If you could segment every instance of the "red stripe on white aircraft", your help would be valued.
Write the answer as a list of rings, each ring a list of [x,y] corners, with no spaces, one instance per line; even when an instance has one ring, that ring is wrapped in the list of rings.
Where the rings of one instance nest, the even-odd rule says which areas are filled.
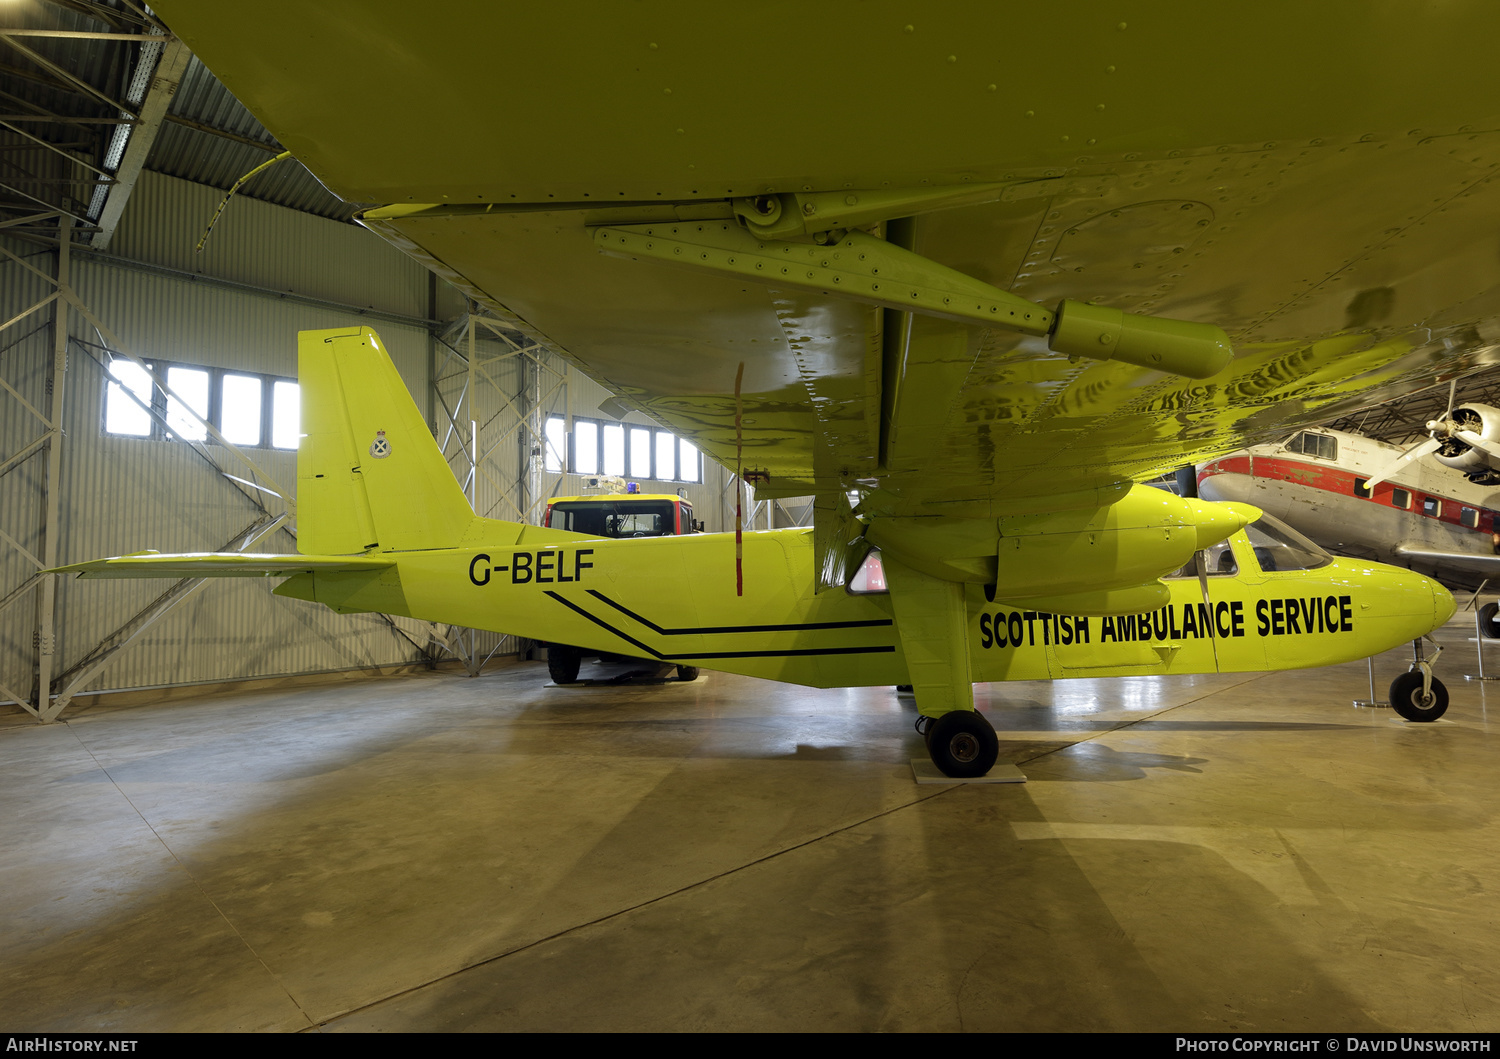
[[[1207,478],[1219,474],[1238,474],[1256,478],[1282,481],[1395,508],[1488,536],[1496,531],[1497,513],[1456,499],[1388,482],[1379,483],[1370,498],[1358,498],[1354,491],[1355,480],[1370,477],[1325,464],[1317,464],[1280,457],[1233,455],[1206,464],[1197,476],[1200,484]],[[1474,527],[1463,526],[1460,513],[1465,506],[1479,511],[1478,525]],[[1425,515],[1422,509],[1423,501],[1429,498],[1440,501],[1439,515]],[[1394,494],[1397,489],[1410,494],[1409,506],[1403,509],[1394,503]]]

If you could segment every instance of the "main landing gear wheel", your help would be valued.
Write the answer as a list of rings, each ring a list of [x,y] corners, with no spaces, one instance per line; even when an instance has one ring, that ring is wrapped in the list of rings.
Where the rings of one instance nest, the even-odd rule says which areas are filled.
[[[1500,604],[1492,602],[1481,607],[1478,612],[1478,623],[1481,636],[1490,639],[1500,639],[1500,621],[1497,621],[1497,612],[1500,612]]]
[[[700,673],[699,667],[679,665],[676,668],[676,680],[680,682],[690,682],[696,680]]]
[[[925,738],[930,757],[938,769],[946,775],[955,778],[975,778],[987,774],[998,758],[998,739],[992,726],[984,716],[975,711],[960,709],[943,714],[926,727]]]
[[[581,652],[578,648],[560,645],[549,645],[547,658],[549,674],[556,684],[571,684],[577,681],[581,664]]]
[[[1445,687],[1437,678],[1431,678],[1431,692],[1424,695],[1423,674],[1419,669],[1399,675],[1389,688],[1389,700],[1394,710],[1406,720],[1417,722],[1435,721],[1443,715],[1448,707],[1449,697]]]

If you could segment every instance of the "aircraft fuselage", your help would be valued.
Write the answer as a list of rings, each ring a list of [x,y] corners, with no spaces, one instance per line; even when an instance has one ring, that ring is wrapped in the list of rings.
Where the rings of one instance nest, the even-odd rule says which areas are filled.
[[[477,545],[461,549],[387,553],[397,564],[388,570],[298,574],[277,589],[278,593],[321,602],[339,611],[381,611],[816,687],[910,683],[890,595],[853,595],[839,589],[814,592],[812,531],[791,528],[744,535],[744,595],[736,596],[733,534],[713,534],[633,540],[581,539],[520,546]],[[975,681],[1250,671],[1314,666],[1357,659],[1419,637],[1453,612],[1449,593],[1417,573],[1346,558],[1313,570],[1262,572],[1243,530],[1231,537],[1238,574],[1167,578],[1171,603],[1147,613],[1103,616],[1060,615],[987,599],[983,586],[965,586],[968,649]]]

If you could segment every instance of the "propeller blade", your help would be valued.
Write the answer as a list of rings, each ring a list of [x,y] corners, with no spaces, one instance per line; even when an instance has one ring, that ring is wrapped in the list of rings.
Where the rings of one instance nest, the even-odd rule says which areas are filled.
[[[1500,443],[1485,439],[1475,432],[1464,430],[1456,430],[1452,432],[1453,437],[1467,445],[1494,459],[1500,460]]]
[[[1369,479],[1366,484],[1366,489],[1372,492],[1377,485],[1382,483],[1400,471],[1405,464],[1436,451],[1442,443],[1440,439],[1433,437],[1427,439],[1408,450],[1390,464],[1379,474]]]

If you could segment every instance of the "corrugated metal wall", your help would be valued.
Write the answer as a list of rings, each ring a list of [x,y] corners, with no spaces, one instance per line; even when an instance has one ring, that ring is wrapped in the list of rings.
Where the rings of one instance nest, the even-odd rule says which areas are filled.
[[[363,229],[250,200],[233,201],[201,260],[192,249],[220,197],[219,191],[146,172],[124,217],[109,255],[74,254],[71,280],[85,305],[140,357],[295,377],[297,331],[369,323],[363,316],[275,295],[280,292],[414,317],[426,315],[430,287],[427,272]],[[59,556],[62,563],[155,547],[166,552],[221,549],[262,514],[259,508],[194,449],[181,443],[104,435],[102,338],[76,313],[69,316],[70,352],[66,383]],[[418,657],[418,648],[378,615],[336,615],[320,606],[271,595],[272,582],[213,580],[136,640],[84,691],[241,679],[404,663]],[[173,585],[171,581],[63,580],[58,588],[60,664],[66,669]],[[50,310],[0,334],[0,376],[42,411],[51,337],[47,324]],[[38,457],[0,478],[0,528],[39,555],[43,464]],[[23,695],[31,691],[35,603],[25,597],[0,615],[0,681]],[[382,320],[376,324],[406,382],[423,406],[430,376],[427,328]],[[0,394],[0,462],[18,451],[43,428],[10,394]],[[0,311],[6,319],[47,292],[47,285],[10,261],[0,264]],[[289,488],[295,487],[295,453],[253,448],[247,451],[262,471]],[[0,540],[0,600],[35,569],[18,550]],[[267,289],[261,294],[121,266],[117,257]],[[51,273],[51,253],[11,240],[7,247]],[[280,531],[258,543],[257,550],[295,551],[294,538]],[[254,477],[220,446],[208,446],[228,472]],[[426,641],[417,622],[396,620],[418,643]]]
[[[459,406],[467,384],[467,338],[460,329],[452,357],[422,323],[434,299],[428,272],[363,229],[248,199],[232,202],[201,256],[192,251],[221,194],[214,189],[150,172],[143,174],[108,254],[74,254],[71,283],[96,316],[138,357],[285,376],[296,375],[296,335],[301,330],[374,323],[461,481],[468,477],[469,418],[480,422],[481,472],[472,491],[479,514],[538,522],[547,497],[585,492],[582,476],[544,472],[538,432],[548,413],[605,419],[597,408],[610,394],[550,353],[521,354],[480,326],[475,344],[484,373],[471,405]],[[220,550],[263,514],[261,509],[191,445],[103,434],[103,338],[79,315],[71,312],[62,473],[60,563],[153,548],[165,551]],[[213,580],[137,639],[81,692],[278,676],[396,664],[416,660],[427,634],[419,623],[370,615],[339,616],[317,605],[273,596],[263,580]],[[173,581],[64,580],[58,587],[59,653],[66,670],[171,587]],[[45,413],[45,378],[51,350],[50,308],[0,333],[0,378]],[[44,465],[37,457],[0,476],[0,532],[40,556]],[[35,599],[22,598],[0,615],[0,682],[23,695],[31,692]],[[729,472],[708,463],[701,484],[641,482],[646,491],[682,492],[711,532],[734,528]],[[263,449],[247,450],[258,468],[253,475],[220,445],[207,449],[229,473],[295,486],[295,453]],[[0,463],[23,449],[44,427],[13,396],[0,392]],[[48,284],[9,261],[0,264],[0,320],[47,295]],[[35,571],[20,550],[0,538],[0,601]],[[9,239],[3,245],[50,273],[53,251]],[[512,638],[480,634],[479,653],[510,653],[522,645]],[[292,535],[279,530],[255,546],[260,551],[295,551]],[[438,308],[463,304],[444,288],[436,293]],[[460,422],[452,429],[444,405]]]
[[[326,220],[250,198],[234,197],[223,213],[200,254],[194,249],[224,194],[215,188],[148,171],[143,173],[109,248],[114,255],[187,272],[198,272],[267,289],[292,292],[334,302],[423,318],[427,317],[428,271],[361,227]]]

